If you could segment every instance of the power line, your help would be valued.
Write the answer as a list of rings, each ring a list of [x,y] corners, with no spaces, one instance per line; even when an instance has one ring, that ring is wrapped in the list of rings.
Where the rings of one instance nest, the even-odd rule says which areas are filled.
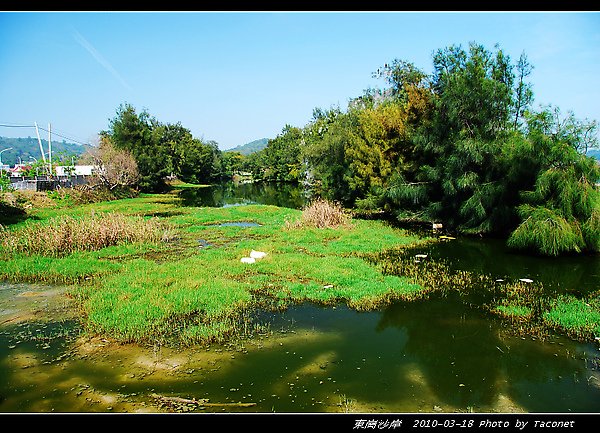
[[[63,135],[56,133],[53,131],[52,130],[52,135],[55,135],[65,139],[71,140],[73,142],[82,145],[90,145],[90,143],[89,142],[85,143]],[[45,131],[45,132],[49,132],[48,130],[40,126],[38,126],[39,129]]]
[[[0,126],[5,127],[23,128],[33,128],[36,126],[32,125],[14,125],[4,124],[0,124]]]
[[[52,134],[63,135],[65,135],[69,137],[69,139],[74,140],[78,140],[87,144],[89,144],[89,138],[87,141],[83,139],[79,138],[70,138],[73,137],[78,137],[78,135],[77,134],[73,134],[70,132],[59,129],[52,125]]]
[[[57,132],[52,131],[52,134],[60,137],[64,139],[69,140],[74,143],[82,145],[91,145],[91,143],[87,142],[83,142],[79,140],[61,134],[55,133]],[[7,124],[1,123],[0,127],[24,128],[35,128],[35,125],[21,125]],[[45,132],[49,132],[48,130],[38,125],[38,129],[45,131]]]

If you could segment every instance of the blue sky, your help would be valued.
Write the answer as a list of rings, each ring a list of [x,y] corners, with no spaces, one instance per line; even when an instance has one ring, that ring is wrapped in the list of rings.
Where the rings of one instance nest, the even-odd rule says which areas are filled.
[[[313,108],[347,107],[348,100],[362,94],[369,87],[385,87],[385,83],[371,77],[377,68],[398,58],[413,63],[428,74],[432,72],[432,52],[454,44],[466,47],[473,41],[493,50],[496,43],[516,61],[523,51],[535,69],[530,77],[535,95],[535,106],[552,103],[564,113],[571,109],[577,118],[600,121],[600,12],[591,12],[287,12],[0,12],[0,124],[48,126],[51,122],[53,132],[80,142],[92,142],[99,131],[107,128],[119,105],[126,102],[166,123],[181,122],[195,137],[218,142],[223,150],[261,138],[274,138],[288,124],[301,127],[311,120]],[[35,128],[0,128],[0,136],[35,136]]]

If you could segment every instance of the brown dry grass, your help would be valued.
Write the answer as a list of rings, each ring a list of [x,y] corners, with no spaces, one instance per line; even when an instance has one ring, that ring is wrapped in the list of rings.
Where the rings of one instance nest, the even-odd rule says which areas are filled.
[[[341,205],[324,199],[316,199],[303,209],[302,215],[300,220],[295,222],[286,222],[286,227],[289,228],[309,227],[322,228],[336,228],[342,226],[346,226],[350,224],[350,218],[344,211]]]
[[[157,218],[145,219],[141,217],[127,217],[117,213],[103,214],[92,214],[83,218],[76,218],[69,216],[54,217],[44,224],[29,224],[17,230],[11,231],[0,227],[1,237],[0,244],[6,252],[11,253],[37,254],[57,257],[67,255],[77,251],[95,251],[106,247],[124,243],[147,242],[158,242],[170,239],[169,229],[162,224]]]

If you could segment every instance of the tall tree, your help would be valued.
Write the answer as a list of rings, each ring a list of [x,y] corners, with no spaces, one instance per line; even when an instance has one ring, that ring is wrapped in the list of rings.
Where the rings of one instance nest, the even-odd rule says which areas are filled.
[[[503,144],[509,137],[510,116],[513,105],[513,86],[514,78],[509,58],[498,47],[494,54],[480,45],[471,43],[467,52],[459,46],[452,46],[437,51],[434,56],[434,73],[432,81],[436,104],[427,147],[433,155],[430,183],[435,190],[429,195],[438,199],[432,203],[431,212],[450,226],[464,231],[487,232],[496,230],[510,220],[510,212],[504,204],[503,197],[505,190],[503,167],[499,162]]]
[[[346,155],[346,146],[352,126],[350,117],[338,108],[323,110],[318,108],[313,111],[313,119],[303,128],[303,137],[301,147],[301,158],[305,166],[307,179],[313,186],[317,194],[329,199],[348,203],[352,202],[349,181],[350,172],[349,161]]]
[[[166,186],[164,179],[169,174],[171,167],[171,157],[169,146],[162,140],[163,132],[157,120],[151,117],[145,109],[139,115],[133,106],[127,103],[119,106],[116,115],[110,122],[108,131],[103,131],[101,135],[109,137],[114,145],[118,148],[127,150],[132,154],[136,161],[140,175],[139,186],[142,191],[150,192],[163,190]]]
[[[116,115],[110,122],[110,127],[108,131],[104,131],[101,135],[110,138],[117,148],[128,150],[132,154],[136,161],[140,175],[139,186],[142,191],[151,192],[157,192],[165,190],[167,186],[165,180],[172,174],[187,182],[200,183],[210,182],[220,177],[222,173],[221,153],[216,142],[205,143],[193,137],[189,129],[185,128],[179,122],[175,124],[163,123],[152,117],[144,109],[139,115],[131,104],[122,104],[118,109]]]
[[[521,119],[533,100],[533,95],[532,84],[525,82],[526,78],[530,75],[533,70],[533,66],[528,61],[526,54],[522,53],[516,65],[516,79],[515,94],[514,115],[513,128],[515,129],[519,128]]]
[[[526,157],[527,169],[535,174],[534,184],[529,188],[523,185],[523,203],[518,207],[522,220],[507,242],[514,248],[529,249],[541,254],[554,256],[566,253],[578,253],[584,251],[600,251],[600,192],[595,184],[600,178],[600,167],[594,159],[585,155],[581,150],[596,143],[595,139],[597,130],[594,122],[589,123],[576,120],[571,112],[563,119],[558,108],[547,107],[539,113],[531,113],[527,118],[528,138],[534,158]],[[520,161],[516,157],[512,162],[517,165]]]
[[[262,151],[266,169],[263,175],[266,180],[285,181],[298,181],[302,175],[302,170],[300,156],[300,143],[302,139],[302,133],[301,129],[287,124],[276,138],[269,140],[267,145]]]

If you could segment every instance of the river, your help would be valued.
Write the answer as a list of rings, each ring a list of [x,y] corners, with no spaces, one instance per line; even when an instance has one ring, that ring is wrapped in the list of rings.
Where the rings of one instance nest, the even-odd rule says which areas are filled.
[[[282,313],[264,315],[270,330],[256,338],[229,345],[182,350],[159,347],[132,347],[104,339],[80,335],[75,314],[61,287],[0,283],[0,412],[33,413],[62,412],[204,412],[319,413],[326,412],[403,413],[488,412],[600,413],[600,350],[596,343],[579,343],[559,335],[544,339],[514,335],[500,319],[466,304],[458,294],[450,293],[411,303],[396,303],[379,311],[357,312],[342,306],[324,308],[308,304],[295,306]],[[428,247],[424,252],[454,268],[506,278],[529,278],[543,282],[546,289],[569,293],[587,293],[600,289],[600,269],[597,257],[543,259],[514,254],[496,240],[458,239]],[[219,187],[185,190],[181,205],[226,206],[259,203],[300,208],[308,196],[287,186],[245,184],[237,187],[230,184]]]

